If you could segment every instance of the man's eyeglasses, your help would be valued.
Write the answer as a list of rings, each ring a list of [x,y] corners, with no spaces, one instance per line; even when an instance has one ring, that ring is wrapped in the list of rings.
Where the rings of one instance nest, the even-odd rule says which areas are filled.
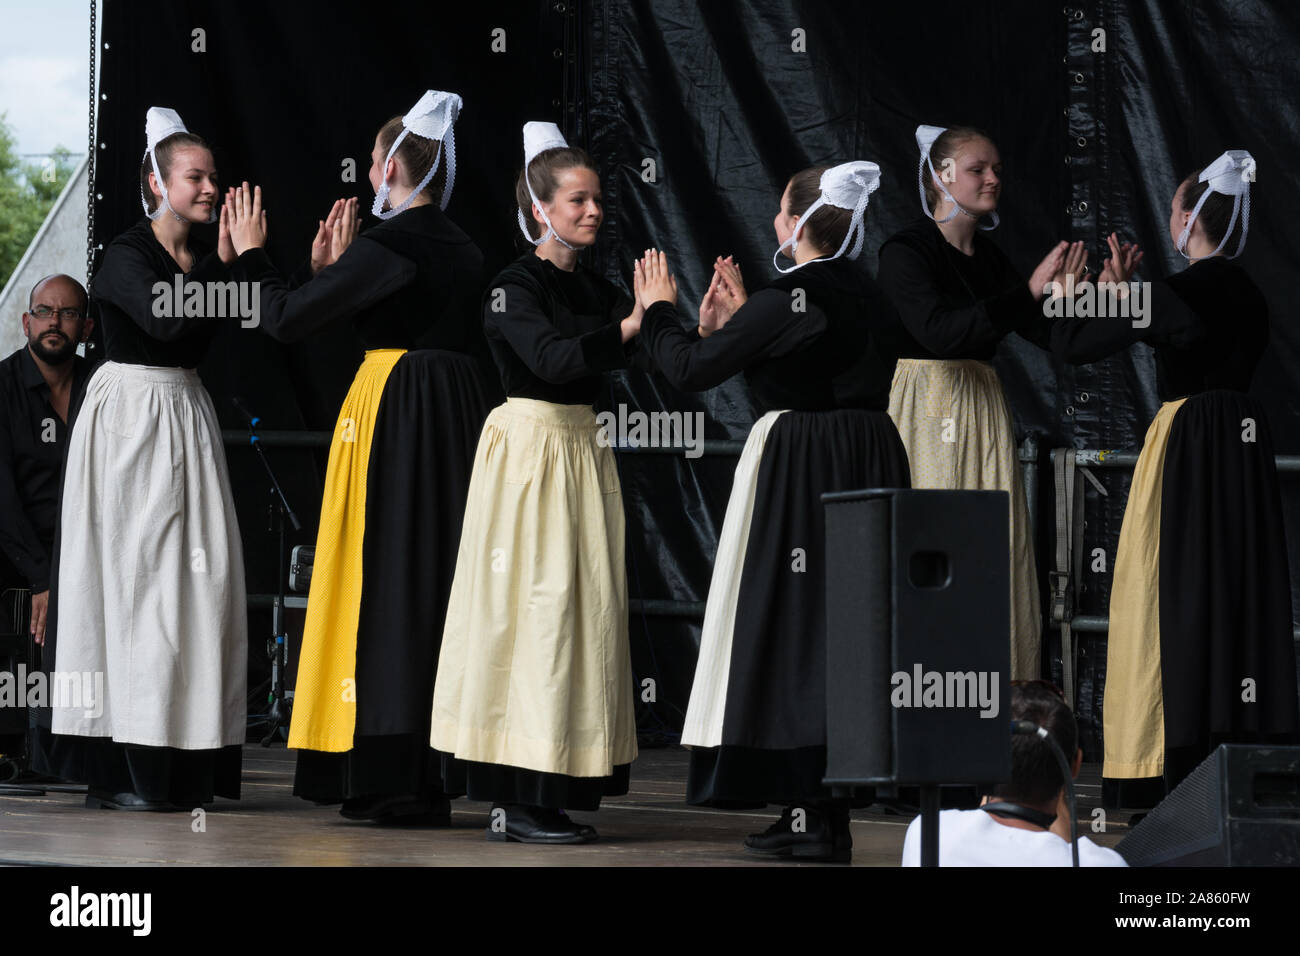
[[[40,305],[31,309],[30,314],[35,317],[45,319],[56,316],[60,319],[79,320],[83,319],[86,315],[83,311],[74,308],[60,309],[54,309],[48,306]]]

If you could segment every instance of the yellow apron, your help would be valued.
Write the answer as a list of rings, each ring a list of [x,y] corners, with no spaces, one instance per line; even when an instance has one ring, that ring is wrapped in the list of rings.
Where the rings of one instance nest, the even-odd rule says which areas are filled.
[[[341,408],[330,450],[302,646],[300,655],[288,747],[327,752],[344,752],[352,749],[356,719],[356,642],[362,591],[367,482],[374,429],[387,379],[405,349],[368,350]]]
[[[1111,778],[1148,778],[1162,775],[1164,767],[1164,735],[1160,640],[1159,566],[1160,556],[1160,523],[1164,461],[1174,417],[1186,399],[1163,403],[1147,432],[1130,487],[1117,550],[1111,594],[1106,677],[1103,707],[1104,762],[1103,776]]]

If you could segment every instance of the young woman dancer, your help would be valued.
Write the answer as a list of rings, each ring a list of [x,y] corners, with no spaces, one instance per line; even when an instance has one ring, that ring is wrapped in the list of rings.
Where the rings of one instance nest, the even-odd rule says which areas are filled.
[[[1066,272],[1081,276],[1086,259],[1082,243],[1058,244],[1026,280],[977,224],[986,215],[996,227],[1001,184],[1001,159],[989,136],[968,126],[945,129],[921,125],[916,132],[921,151],[920,191],[926,217],[886,240],[880,251],[879,280],[898,308],[905,340],[892,385],[889,409],[908,452],[915,488],[999,490],[1010,492],[1010,639],[1012,679],[1039,678],[1041,628],[1039,595],[1026,501],[1011,416],[997,375],[990,362],[1001,339],[1014,331],[1045,348],[1049,346],[1041,303],[1044,287],[1055,279],[1064,283]]]
[[[214,221],[220,197],[211,150],[170,109],[149,109],[140,187],[146,218],[110,243],[91,285],[104,333],[107,359],[93,374],[71,431],[62,496],[58,561],[55,669],[63,674],[103,676],[102,695],[95,701],[54,701],[53,733],[90,738],[83,750],[88,791],[87,806],[133,810],[193,809],[219,795],[237,799],[246,720],[247,614],[241,542],[218,423],[212,403],[195,370],[224,318],[192,314],[170,299],[175,283],[225,282],[235,254],[223,227],[217,252],[210,252],[191,232],[191,226]]]
[[[596,810],[602,797],[627,792],[629,765],[637,754],[628,630],[623,509],[613,450],[600,441],[593,406],[602,384],[601,372],[628,365],[626,345],[639,329],[642,311],[619,289],[578,262],[578,252],[594,243],[603,217],[599,177],[585,151],[568,147],[554,124],[530,123],[524,127],[525,165],[515,186],[521,224],[533,248],[490,282],[483,304],[483,322],[508,398],[488,416],[478,445],[434,692],[432,745],[456,757],[447,761],[446,788],[493,803],[488,838],[534,843],[585,843],[597,838],[595,829],[568,819],[563,809]]]
[[[750,852],[843,862],[850,858],[849,803],[833,799],[821,782],[826,768],[826,573],[822,493],[869,487],[909,487],[907,455],[887,411],[897,324],[890,302],[854,260],[862,247],[867,197],[879,184],[879,168],[869,161],[806,169],[788,180],[774,224],[780,252],[795,261],[785,276],[747,297],[735,265],[719,260],[694,332],[683,330],[675,307],[676,293],[663,253],[652,252],[637,268],[638,299],[645,308],[641,341],[658,367],[677,388],[704,390],[742,371],[757,403],[765,412],[752,429],[736,471],[710,585],[697,668],[681,742],[692,748],[687,801],[716,806],[779,804],[786,810],[766,832],[749,836],[744,845]]]
[[[1051,327],[1054,348],[1063,361],[1092,362],[1144,341],[1154,348],[1160,409],[1147,432],[1131,484],[1114,565],[1104,706],[1103,800],[1109,805],[1137,809],[1153,807],[1221,742],[1295,743],[1300,736],[1288,560],[1273,445],[1264,407],[1246,392],[1269,337],[1267,301],[1244,269],[1231,261],[1245,248],[1254,160],[1245,151],[1231,150],[1180,182],[1171,202],[1169,233],[1175,248],[1192,262],[1185,270],[1150,286],[1144,315],[1136,318],[1063,318]],[[1113,237],[1101,280],[1126,284],[1142,254]]]
[[[378,223],[352,242],[355,200],[337,205],[312,246],[314,278],[291,290],[267,257],[257,193],[242,189],[231,207],[237,276],[261,283],[261,328],[282,341],[298,340],[338,320],[350,319],[367,351],[340,412],[330,451],[289,741],[299,751],[294,793],[321,803],[340,803],[343,817],[389,823],[449,823],[450,807],[441,787],[441,756],[429,748],[429,709],[473,455],[492,389],[482,380],[474,356],[484,350],[477,312],[482,256],[472,241],[444,213],[455,180],[454,124],[462,104],[455,93],[428,90],[411,111],[384,124],[374,139],[370,177]]]

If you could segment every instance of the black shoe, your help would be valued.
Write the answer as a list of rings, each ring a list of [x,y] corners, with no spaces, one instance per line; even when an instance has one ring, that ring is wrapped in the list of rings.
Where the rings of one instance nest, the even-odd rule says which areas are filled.
[[[533,844],[582,844],[594,842],[599,836],[593,827],[572,821],[560,810],[524,805],[497,805],[492,808],[487,838],[493,841],[510,841]]]
[[[86,809],[108,809],[134,811],[177,812],[177,807],[166,801],[150,801],[134,793],[126,792],[115,794],[92,790],[86,796],[85,805]]]
[[[573,826],[576,827],[578,832],[587,837],[589,842],[593,842],[598,838],[598,834],[596,830],[593,826],[575,821],[570,819],[564,810],[554,811]]]
[[[424,797],[413,794],[398,794],[346,799],[339,811],[342,816],[350,820],[367,821],[382,825],[405,826],[450,826],[450,801],[446,796]]]
[[[780,818],[763,833],[747,836],[744,845],[747,851],[768,856],[796,858],[801,860],[845,863],[850,861],[852,844],[847,807],[808,807],[787,807]],[[796,810],[803,813],[796,819]]]

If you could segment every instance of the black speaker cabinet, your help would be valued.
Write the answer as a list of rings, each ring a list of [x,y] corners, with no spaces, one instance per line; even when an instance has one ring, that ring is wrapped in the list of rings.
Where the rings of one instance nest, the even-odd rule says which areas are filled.
[[[1131,866],[1300,866],[1300,746],[1274,747],[1254,745],[1222,744],[1174,789],[1116,848]]]
[[[870,785],[998,782],[1010,778],[1009,689],[1009,497],[1006,492],[877,489],[824,495],[827,553],[827,785],[841,790]]]

